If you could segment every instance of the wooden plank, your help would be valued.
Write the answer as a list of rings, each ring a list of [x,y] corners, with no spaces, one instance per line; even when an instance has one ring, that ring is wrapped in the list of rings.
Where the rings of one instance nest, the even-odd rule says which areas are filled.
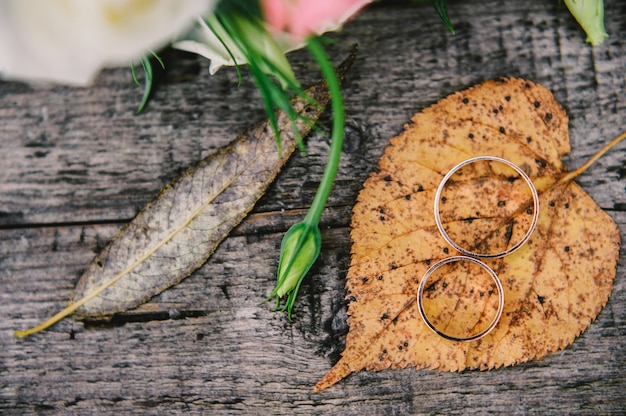
[[[334,61],[340,61],[355,41],[360,44],[360,57],[346,79],[345,95],[348,118],[346,144],[337,181],[322,223],[324,248],[297,300],[293,324],[263,301],[273,287],[281,234],[305,213],[319,181],[328,149],[328,137],[318,133],[308,138],[308,156],[295,155],[250,216],[231,235],[204,266],[178,286],[164,292],[139,309],[116,317],[110,323],[65,321],[27,340],[14,339],[13,330],[32,326],[64,306],[78,277],[96,252],[169,180],[264,116],[258,95],[248,78],[239,89],[234,71],[225,70],[209,78],[206,61],[180,53],[168,53],[169,68],[144,115],[133,115],[140,93],[126,68],[105,71],[92,88],[50,87],[36,90],[17,83],[0,83],[0,314],[0,414],[433,414],[534,413],[601,414],[618,413],[626,408],[626,263],[623,248],[613,295],[595,323],[566,350],[537,361],[488,372],[439,373],[413,369],[359,373],[316,395],[311,388],[340,357],[347,331],[344,280],[349,261],[349,213],[362,184],[388,142],[417,111],[451,93],[487,79],[503,76],[525,76],[550,88],[569,113],[572,153],[566,162],[574,168],[623,130],[626,52],[620,31],[626,18],[626,3],[606,2],[607,29],[612,36],[599,48],[584,45],[584,35],[566,10],[555,2],[484,1],[450,2],[449,12],[458,34],[450,36],[430,7],[394,2],[369,8],[335,37],[339,42],[329,49]],[[626,238],[626,153],[623,145],[599,160],[578,182],[615,218]],[[297,72],[307,84],[319,76],[305,52],[291,55]]]
[[[372,407],[380,411],[391,406],[399,412],[423,412],[460,413],[485,410],[516,409],[521,412],[543,409],[548,413],[581,409],[611,410],[623,402],[624,364],[623,340],[626,293],[622,260],[620,276],[610,303],[590,329],[567,350],[538,361],[495,371],[445,374],[429,371],[404,370],[355,374],[338,385],[319,394],[312,394],[311,388],[343,348],[341,336],[346,333],[343,277],[345,270],[347,228],[327,230],[322,234],[327,243],[312,276],[304,285],[292,324],[281,314],[271,313],[271,305],[261,302],[271,289],[276,261],[273,254],[280,241],[280,233],[267,234],[253,242],[246,235],[229,238],[206,265],[180,285],[161,294],[138,312],[119,317],[109,324],[82,324],[66,320],[45,333],[22,341],[9,336],[16,325],[31,325],[63,306],[84,262],[98,246],[98,240],[112,236],[117,230],[112,226],[85,227],[50,227],[29,232],[23,241],[29,242],[10,262],[4,261],[3,294],[0,311],[5,318],[0,325],[3,344],[3,382],[0,393],[5,404],[32,411],[47,408],[81,413],[98,408],[118,412],[145,411],[241,411],[253,414],[272,407],[280,415],[288,412],[329,414],[338,409],[355,414]],[[4,231],[0,234],[3,245],[16,242],[23,232]],[[626,226],[626,215],[620,214],[617,221],[622,229]],[[245,260],[238,253],[244,249],[251,256]],[[54,245],[54,254],[46,256]]]

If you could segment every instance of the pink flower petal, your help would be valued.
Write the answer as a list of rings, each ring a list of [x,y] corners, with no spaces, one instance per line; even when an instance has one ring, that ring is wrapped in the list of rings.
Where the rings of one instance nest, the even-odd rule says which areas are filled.
[[[369,0],[262,0],[261,4],[264,16],[268,24],[275,30],[287,32],[297,37],[302,38],[315,34],[319,34],[335,28],[343,23],[371,1]]]

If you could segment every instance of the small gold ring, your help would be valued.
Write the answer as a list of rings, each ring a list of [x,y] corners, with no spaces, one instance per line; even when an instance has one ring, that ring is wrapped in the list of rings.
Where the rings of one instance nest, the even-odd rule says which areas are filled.
[[[508,160],[493,156],[478,156],[466,160],[453,167],[444,177],[440,183],[436,192],[434,203],[434,213],[436,224],[441,234],[446,241],[458,251],[462,254],[470,257],[487,259],[490,258],[500,258],[508,255],[514,252],[527,242],[531,236],[538,222],[539,210],[539,195],[530,177],[519,167]],[[531,191],[533,198],[533,217],[531,225],[524,237],[516,244],[510,248],[502,252],[490,254],[484,254],[473,252],[462,247],[452,240],[444,229],[439,210],[441,195],[444,188],[451,176],[463,167],[467,165],[479,161],[496,161],[507,165],[512,168],[525,180]]]
[[[417,298],[419,312],[426,325],[437,334],[444,338],[452,341],[465,342],[477,340],[485,336],[495,328],[499,321],[502,315],[504,307],[504,294],[503,287],[496,273],[491,268],[481,261],[473,257],[465,256],[452,256],[444,259],[431,266],[422,278],[419,284]],[[423,302],[423,295],[426,284],[431,275],[440,267],[446,264],[461,261],[468,261],[477,264],[487,271],[497,286],[499,301],[498,309],[495,317],[485,329],[476,334],[469,337],[456,337],[439,330],[429,319],[424,311]]]

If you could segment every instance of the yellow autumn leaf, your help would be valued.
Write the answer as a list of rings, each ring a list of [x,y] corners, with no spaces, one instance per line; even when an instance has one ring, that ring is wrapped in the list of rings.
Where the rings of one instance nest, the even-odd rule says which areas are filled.
[[[484,370],[525,362],[565,348],[589,325],[606,303],[612,289],[619,252],[619,233],[616,224],[572,179],[579,171],[569,175],[560,158],[570,150],[566,113],[547,89],[524,79],[504,79],[487,82],[448,97],[414,116],[404,132],[391,140],[375,171],[366,181],[353,210],[351,263],[347,275],[349,330],[342,358],[315,387],[316,392],[328,387],[355,371],[410,367],[436,369],[441,371]],[[496,327],[484,337],[470,342],[450,341],[436,334],[424,323],[417,309],[417,287],[430,266],[438,261],[459,254],[438,232],[433,211],[434,197],[441,179],[457,164],[474,156],[495,156],[513,162],[529,176],[539,192],[539,216],[537,226],[527,243],[509,256],[483,261],[497,273],[504,290],[504,311]],[[501,252],[517,244],[528,230],[533,216],[533,199],[528,185],[510,167],[492,162],[481,162],[464,167],[446,184],[439,210],[447,234],[463,248],[479,253]],[[423,299],[426,312],[436,326],[463,338],[477,333],[492,321],[498,305],[498,291],[488,274],[473,264],[454,263],[429,278]]]

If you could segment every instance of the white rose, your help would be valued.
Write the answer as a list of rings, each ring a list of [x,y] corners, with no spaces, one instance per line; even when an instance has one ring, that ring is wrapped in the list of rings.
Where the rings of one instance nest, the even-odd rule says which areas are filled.
[[[174,37],[189,27],[196,17],[211,12],[217,0],[0,0],[0,77],[7,79],[16,79],[32,81],[48,81],[79,85],[87,85],[104,66],[129,65],[132,60],[168,44]]]

